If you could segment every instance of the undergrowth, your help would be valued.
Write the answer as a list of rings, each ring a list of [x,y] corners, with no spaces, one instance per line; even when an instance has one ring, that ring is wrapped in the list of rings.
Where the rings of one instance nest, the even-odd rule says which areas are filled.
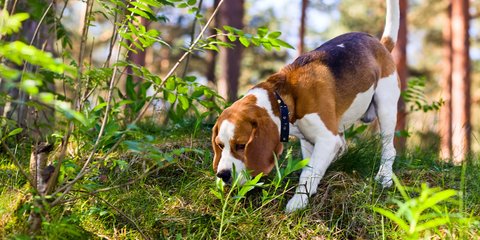
[[[126,166],[106,169],[99,172],[97,183],[103,185],[108,190],[85,193],[75,192],[75,199],[49,211],[51,220],[39,238],[54,239],[136,239],[144,237],[155,239],[310,239],[394,239],[417,238],[478,239],[480,235],[479,217],[480,211],[480,166],[472,159],[462,168],[438,161],[436,154],[414,150],[410,150],[398,157],[394,169],[398,179],[397,187],[383,189],[373,180],[380,161],[380,141],[376,136],[349,142],[349,150],[330,167],[320,184],[317,195],[313,196],[307,209],[291,214],[285,214],[284,208],[287,201],[293,195],[299,172],[286,172],[300,161],[298,142],[294,141],[286,146],[289,151],[278,159],[278,170],[265,177],[254,179],[249,184],[242,186],[225,186],[216,180],[212,169],[209,136],[210,130],[208,125],[202,125],[194,135],[192,131],[179,134],[168,133],[168,141],[156,143],[161,152],[182,147],[190,149],[175,156],[175,161],[152,172],[145,178],[121,187],[108,188],[126,183],[148,169],[150,163],[139,153],[118,153],[118,157],[126,162]],[[0,223],[0,238],[22,237],[27,226],[19,226],[20,219],[28,217],[22,203],[30,193],[22,188],[26,182],[8,161],[0,160],[0,179],[1,185],[0,212],[2,216]],[[437,225],[417,232],[413,235],[400,224],[398,219],[409,223],[409,217],[403,213],[409,209],[402,205],[418,202],[424,189],[448,190],[451,195],[442,202],[435,203],[433,210],[421,216],[422,221],[441,216],[445,219]],[[167,134],[146,124],[152,133]],[[390,218],[387,211],[395,215],[397,219]]]

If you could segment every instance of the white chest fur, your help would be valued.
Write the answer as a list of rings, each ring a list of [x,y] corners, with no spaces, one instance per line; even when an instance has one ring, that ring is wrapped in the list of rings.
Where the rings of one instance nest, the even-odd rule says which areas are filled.
[[[343,115],[340,122],[339,127],[339,132],[343,132],[344,130],[348,128],[359,119],[360,119],[367,110],[369,106],[370,102],[371,103],[374,92],[374,86],[371,86],[367,91],[360,93],[357,94],[354,100],[350,106],[347,110]]]

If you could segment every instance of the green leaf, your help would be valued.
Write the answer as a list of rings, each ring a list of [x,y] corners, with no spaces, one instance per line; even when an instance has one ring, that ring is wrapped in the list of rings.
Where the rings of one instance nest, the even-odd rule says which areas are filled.
[[[18,134],[22,132],[23,130],[23,128],[17,128],[8,133],[7,137],[13,136]]]
[[[281,32],[277,31],[273,32],[272,32],[267,35],[268,38],[274,39],[278,38],[281,34]]]
[[[458,194],[457,193],[456,191],[452,189],[448,189],[434,194],[432,196],[428,197],[426,201],[420,206],[419,210],[422,211],[433,206],[438,204],[440,202],[448,199]]]
[[[270,42],[278,46],[291,49],[295,49],[295,48],[286,42],[282,40],[278,39],[271,39]]]
[[[21,72],[15,69],[9,67],[2,64],[0,64],[0,77],[1,77],[8,80],[14,80],[18,78],[20,76]]]
[[[250,45],[250,43],[246,37],[243,36],[239,38],[239,40],[242,45],[246,47],[249,47]]]
[[[183,95],[178,95],[178,99],[183,109],[186,110],[188,109],[190,105],[189,102],[188,98]]]
[[[166,91],[164,91],[164,95],[166,95],[166,97],[167,101],[173,104],[174,102],[175,104],[176,99],[176,95],[170,92]]]
[[[448,217],[444,217],[442,218],[436,218],[421,224],[416,226],[416,231],[419,232],[429,229],[435,228],[439,226],[444,225],[450,222],[449,218]]]
[[[268,28],[266,27],[262,27],[258,28],[258,35],[262,38],[266,36],[268,32]]]
[[[45,103],[49,104],[53,102],[55,98],[55,95],[52,93],[45,92],[41,92],[38,97],[39,97],[39,100],[43,102],[44,103]]]
[[[265,49],[270,51],[272,48],[272,47],[271,43],[267,42],[262,42],[262,45]]]
[[[392,221],[396,223],[398,226],[406,232],[410,231],[409,230],[409,226],[404,220],[397,216],[392,212],[388,210],[386,210],[382,208],[377,207],[373,207],[373,210],[378,213],[388,218]]]
[[[74,110],[70,108],[70,104],[66,102],[58,101],[56,101],[55,104],[56,109],[61,113],[64,114],[67,119],[75,119],[81,123],[85,126],[88,126],[88,122],[86,120],[85,116],[81,113]]]
[[[179,8],[186,8],[190,6],[186,3],[181,3],[176,6]]]
[[[126,140],[125,142],[124,140],[124,144],[127,146],[128,150],[130,150],[136,152],[142,152],[143,150],[142,143],[137,141]]]
[[[176,83],[175,82],[175,77],[170,77],[166,80],[165,87],[166,89],[171,91],[175,90]]]
[[[223,199],[223,195],[219,192],[213,189],[210,189],[210,193],[212,193],[217,199],[221,200]]]
[[[150,19],[150,15],[149,15],[146,13],[138,9],[134,8],[128,8],[129,11],[135,14],[145,18],[148,19]]]
[[[5,8],[0,11],[0,35],[5,35],[5,34],[9,35],[13,33],[19,32],[19,31],[22,26],[22,22],[29,18],[29,14],[27,13],[18,13],[10,16],[7,10]]]
[[[289,169],[290,171],[288,172],[294,172],[303,168],[308,165],[308,164],[310,160],[310,158],[305,158],[307,159],[304,159],[295,163],[295,165]]]
[[[400,192],[405,201],[410,200],[410,198],[406,192],[405,188],[401,183],[400,181],[394,173],[392,176],[392,180],[394,181],[395,185]]]
[[[238,38],[233,34],[228,34],[227,36],[230,41],[233,42]]]
[[[37,86],[41,84],[42,83],[34,80],[28,79],[27,80],[23,80],[20,85],[21,89],[25,91],[26,92],[31,95],[35,95],[38,94],[39,90]]]
[[[252,190],[257,186],[259,186],[262,184],[258,184],[258,182],[263,175],[263,173],[260,173],[254,178],[246,182],[240,189],[236,197],[241,198],[243,198],[246,194],[247,193]]]
[[[137,95],[135,91],[135,84],[133,82],[133,76],[131,75],[127,75],[126,82],[126,94],[129,99],[135,100],[137,99]]]
[[[160,7],[161,5],[161,3],[157,1],[153,0],[143,0],[141,1],[151,6],[156,7]]]
[[[108,103],[104,102],[102,103],[101,103],[95,106],[92,110],[92,112],[95,112],[101,109],[106,107],[108,105],[106,104]]]
[[[223,28],[227,31],[232,34],[235,32],[234,28],[227,25],[223,26]]]

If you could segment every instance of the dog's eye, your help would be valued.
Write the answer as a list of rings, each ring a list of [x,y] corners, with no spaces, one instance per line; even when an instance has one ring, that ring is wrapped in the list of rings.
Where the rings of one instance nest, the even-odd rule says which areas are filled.
[[[217,144],[220,149],[223,150],[224,146],[224,144],[220,144],[222,143],[218,144]]]
[[[247,145],[244,144],[236,144],[235,148],[237,152],[238,151],[244,151],[245,150],[245,146]]]

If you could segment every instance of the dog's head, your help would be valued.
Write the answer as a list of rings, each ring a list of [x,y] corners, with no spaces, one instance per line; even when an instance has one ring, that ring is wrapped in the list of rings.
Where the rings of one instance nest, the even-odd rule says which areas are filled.
[[[249,95],[236,102],[230,107],[224,110],[217,120],[212,132],[212,146],[214,151],[213,168],[217,176],[227,183],[231,182],[233,168],[237,176],[241,176],[241,172],[246,169],[254,176],[260,173],[268,174],[275,165],[274,158],[274,154],[280,155],[283,150],[283,146],[279,138],[278,128],[265,109],[260,107],[255,104],[256,100],[255,96]],[[240,183],[244,182],[241,178]]]

